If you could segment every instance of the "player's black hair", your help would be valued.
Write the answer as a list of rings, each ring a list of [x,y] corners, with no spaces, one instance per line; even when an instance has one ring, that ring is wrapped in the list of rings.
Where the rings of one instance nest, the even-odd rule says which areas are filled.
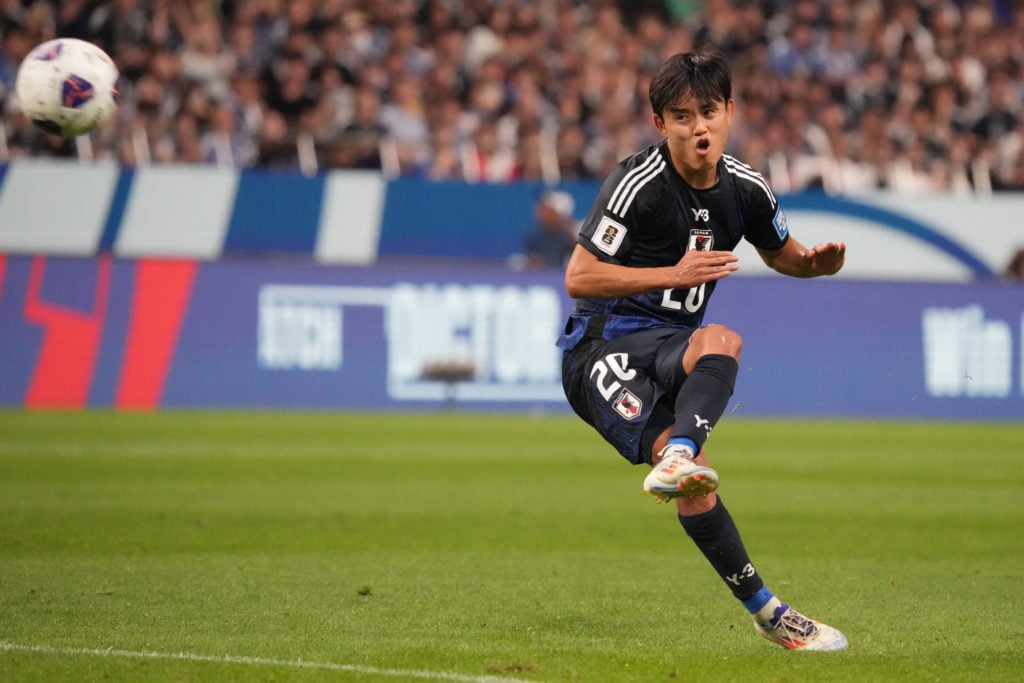
[[[666,108],[676,104],[686,97],[695,97],[699,102],[728,101],[731,97],[731,71],[726,57],[720,52],[712,48],[702,48],[696,52],[680,53],[671,57],[662,64],[651,80],[649,87],[649,95],[652,111],[660,117]]]

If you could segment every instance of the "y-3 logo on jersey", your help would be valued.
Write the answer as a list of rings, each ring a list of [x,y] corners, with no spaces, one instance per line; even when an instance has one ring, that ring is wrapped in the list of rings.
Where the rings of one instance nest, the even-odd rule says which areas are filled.
[[[711,230],[703,229],[691,229],[689,235],[688,250],[711,251],[713,244],[713,234]]]
[[[693,215],[694,222],[698,222],[700,221],[707,222],[709,219],[709,210],[706,208],[690,208]]]

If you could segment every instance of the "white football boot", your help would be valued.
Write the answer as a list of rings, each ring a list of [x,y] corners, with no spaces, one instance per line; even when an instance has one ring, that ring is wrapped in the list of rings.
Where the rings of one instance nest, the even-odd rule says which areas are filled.
[[[812,651],[837,651],[846,650],[848,643],[846,636],[835,628],[806,617],[784,603],[775,609],[775,615],[767,625],[754,620],[755,630],[762,636],[788,649]]]
[[[643,494],[655,497],[656,502],[661,503],[677,497],[698,497],[706,495],[716,490],[719,483],[719,476],[715,470],[695,464],[693,460],[695,456],[692,450],[686,446],[668,445],[660,453],[660,460],[646,477],[643,484]]]

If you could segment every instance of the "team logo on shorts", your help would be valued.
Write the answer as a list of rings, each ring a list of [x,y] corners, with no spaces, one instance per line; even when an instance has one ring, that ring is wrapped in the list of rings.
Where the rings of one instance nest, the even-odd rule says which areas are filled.
[[[643,405],[641,400],[635,395],[627,389],[623,389],[619,394],[613,403],[614,409],[627,420],[631,420],[637,417],[641,413]]]

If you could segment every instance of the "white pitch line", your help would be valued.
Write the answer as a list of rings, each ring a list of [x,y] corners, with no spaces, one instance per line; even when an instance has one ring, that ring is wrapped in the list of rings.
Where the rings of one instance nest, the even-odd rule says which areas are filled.
[[[0,641],[0,650],[56,655],[143,659],[154,659],[235,664],[257,666],[268,666],[348,672],[369,675],[437,680],[458,681],[464,683],[536,683],[527,680],[494,676],[473,676],[448,672],[417,670],[386,669],[366,666],[297,660],[283,660],[260,657],[225,655],[217,656],[182,652],[176,653],[167,653],[151,651],[135,651],[118,649],[68,648],[40,645],[27,645]]]

